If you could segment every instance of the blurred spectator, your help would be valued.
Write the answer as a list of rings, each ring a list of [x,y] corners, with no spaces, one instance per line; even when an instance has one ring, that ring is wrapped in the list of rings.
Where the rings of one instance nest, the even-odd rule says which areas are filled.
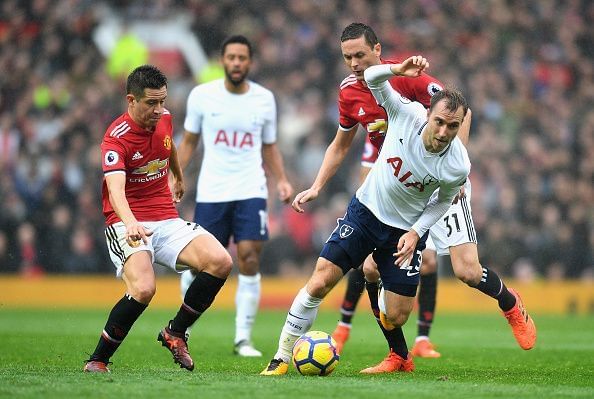
[[[28,2],[7,0],[0,3],[0,70],[11,72],[0,75],[0,164],[5,172],[0,178],[0,272],[14,271],[18,265],[36,265],[50,272],[77,271],[109,271],[109,261],[92,255],[104,242],[99,192],[102,176],[97,147],[106,126],[121,110],[122,80],[113,78],[144,62],[149,43],[132,42],[133,51],[125,46],[105,61],[92,40],[95,27],[113,14],[130,24],[137,20],[162,20],[183,14],[193,16],[192,30],[211,59],[217,59],[221,41],[230,34],[244,34],[253,41],[258,57],[251,74],[277,94],[279,117],[279,144],[297,191],[309,185],[336,128],[336,100],[339,84],[348,72],[341,64],[339,37],[346,24],[358,20],[372,25],[381,38],[385,58],[402,58],[415,49],[430,59],[432,72],[465,91],[474,111],[469,150],[472,162],[473,210],[482,257],[499,270],[523,279],[544,278],[591,278],[594,274],[594,36],[594,2],[586,0],[457,1],[453,0],[409,2],[399,7],[389,0],[363,1],[185,0],[138,1],[38,0]],[[314,256],[335,225],[337,204],[352,195],[356,187],[359,153],[354,149],[335,177],[329,182],[327,193],[302,216],[278,206],[269,210],[278,227],[270,240],[278,239],[278,248],[287,248],[262,259],[271,258],[270,272],[312,266],[309,257]],[[171,80],[168,104],[179,132],[185,113],[185,100],[196,79],[187,68]],[[190,212],[195,188],[190,185],[181,211]],[[75,254],[67,257],[49,249],[49,236],[57,241],[56,247]],[[220,71],[213,62],[203,73],[207,76]],[[36,234],[40,237],[38,241],[23,240]],[[92,238],[77,241],[74,234]]]

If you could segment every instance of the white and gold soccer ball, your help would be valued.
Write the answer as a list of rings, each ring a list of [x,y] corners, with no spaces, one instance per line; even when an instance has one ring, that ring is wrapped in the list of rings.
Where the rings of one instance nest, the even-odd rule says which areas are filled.
[[[337,352],[335,340],[327,333],[320,331],[309,331],[301,336],[295,343],[293,347],[293,363],[300,374],[308,376],[325,376],[331,373],[336,367],[339,361],[339,355]]]

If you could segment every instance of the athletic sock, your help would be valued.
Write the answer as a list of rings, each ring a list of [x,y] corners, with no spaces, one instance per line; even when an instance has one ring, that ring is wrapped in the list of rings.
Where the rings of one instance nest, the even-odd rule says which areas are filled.
[[[250,341],[252,329],[258,309],[260,299],[261,287],[261,276],[259,273],[252,276],[238,274],[238,285],[235,299],[236,307],[236,319],[235,344],[245,340]]]
[[[182,304],[176,316],[170,322],[169,329],[175,333],[184,335],[187,328],[192,325],[213,302],[217,294],[225,283],[226,279],[222,279],[205,272],[199,272],[196,276],[194,280],[190,285],[187,291]]]
[[[417,323],[418,331],[418,336],[429,336],[431,326],[433,320],[436,302],[437,274],[436,272],[420,276],[420,286],[418,296],[419,310]]]
[[[365,286],[365,279],[362,270],[357,269],[353,269],[348,276],[347,289],[340,309],[341,315],[341,321],[342,323],[350,326],[352,322],[352,318],[356,307]]]
[[[516,302],[515,296],[509,292],[507,288],[498,275],[493,271],[485,267],[482,267],[483,272],[482,277],[478,285],[474,287],[480,291],[496,299],[498,302],[500,309],[505,312],[513,308]]]
[[[406,359],[408,355],[408,349],[401,326],[390,330],[386,329],[381,322],[380,317],[380,312],[378,300],[379,292],[379,283],[375,282],[375,283],[366,282],[366,287],[372,311],[376,319],[376,321],[386,340],[389,350],[394,352],[403,358]]]
[[[93,354],[91,355],[90,360],[107,363],[127,335],[132,326],[142,313],[148,306],[137,301],[129,294],[125,294],[123,298],[118,301],[111,311],[96,348]]]
[[[322,299],[310,296],[305,287],[303,287],[296,296],[289,311],[279,339],[279,344],[278,349],[274,357],[276,359],[281,359],[288,364],[292,356],[292,348],[297,338],[308,331],[315,320]]]

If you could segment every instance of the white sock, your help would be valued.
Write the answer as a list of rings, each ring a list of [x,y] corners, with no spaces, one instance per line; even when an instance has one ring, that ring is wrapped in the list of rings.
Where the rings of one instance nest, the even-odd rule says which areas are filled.
[[[180,282],[181,295],[182,299],[183,300],[189,287],[194,280],[196,276],[193,274],[191,270],[187,270],[181,273]]]
[[[235,299],[236,305],[236,321],[235,344],[243,340],[251,341],[251,335],[252,329],[258,309],[260,299],[261,287],[261,275],[258,273],[252,276],[238,274],[238,285]]]
[[[301,335],[309,331],[315,320],[322,299],[314,297],[308,294],[304,286],[296,296],[289,311],[279,339],[279,346],[274,358],[283,360],[284,362],[289,363],[292,356],[292,349],[295,342]]]

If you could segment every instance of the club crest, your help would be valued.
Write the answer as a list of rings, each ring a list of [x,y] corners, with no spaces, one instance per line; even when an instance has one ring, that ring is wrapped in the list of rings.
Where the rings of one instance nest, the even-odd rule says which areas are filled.
[[[340,238],[342,239],[346,238],[351,235],[354,230],[351,226],[344,224],[340,227],[339,234]]]

